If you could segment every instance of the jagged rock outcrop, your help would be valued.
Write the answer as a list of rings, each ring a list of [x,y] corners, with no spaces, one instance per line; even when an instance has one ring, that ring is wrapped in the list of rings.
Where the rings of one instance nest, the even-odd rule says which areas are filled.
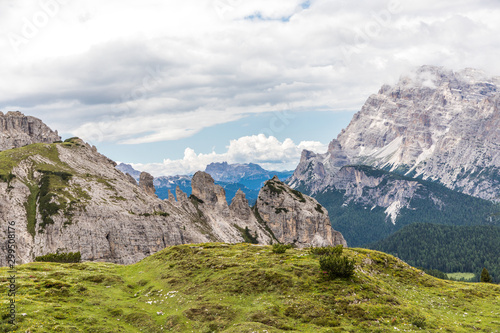
[[[125,174],[127,178],[131,184],[137,185],[137,182],[134,177],[132,177],[129,173],[125,173]]]
[[[219,185],[215,185],[214,180],[207,172],[197,171],[193,176],[191,181],[192,191],[192,195],[204,202],[210,205],[216,205],[223,209],[228,207],[227,203],[224,189]]]
[[[169,245],[210,240],[191,222],[191,217],[171,204],[150,196],[138,186],[131,183],[123,173],[115,169],[115,163],[86,145],[82,145],[72,142],[48,144],[41,147],[36,145],[20,148],[11,170],[2,169],[2,172],[11,172],[15,177],[9,182],[0,181],[0,220],[1,224],[0,237],[0,265],[5,265],[7,232],[6,221],[14,221],[16,225],[16,232],[18,263],[32,262],[35,256],[53,253],[59,250],[70,252],[80,251],[83,260],[116,262],[124,264],[133,263]]]
[[[59,252],[80,252],[83,260],[113,262],[123,264],[133,263],[169,245],[190,243],[221,242],[233,243],[247,241],[270,245],[274,236],[263,221],[259,220],[250,208],[244,194],[240,191],[229,207],[225,199],[224,189],[215,184],[211,176],[203,172],[196,173],[192,180],[192,194],[190,198],[177,186],[177,200],[169,193],[169,200],[161,200],[154,195],[153,177],[146,173],[141,173],[139,185],[131,177],[118,170],[115,162],[98,153],[96,149],[75,137],[64,142],[30,145],[12,150],[0,152],[0,157],[5,163],[0,164],[0,266],[6,266],[8,238],[7,222],[15,222],[17,263],[32,262],[36,256]],[[300,212],[301,206],[296,205],[295,209]]]
[[[247,199],[243,191],[239,190],[238,190],[233,198],[229,207],[230,211],[234,213],[237,216],[245,220],[250,218],[253,214],[251,210]]]
[[[155,193],[155,188],[153,184],[154,177],[150,174],[146,172],[141,172],[139,179],[139,185],[148,195],[152,196],[156,196]]]
[[[9,111],[5,114],[0,111],[0,151],[16,148],[35,143],[52,143],[61,140],[60,136],[58,135],[57,131],[53,131],[39,119],[31,116],[26,116],[20,112]]]
[[[333,140],[326,154],[303,153],[302,158],[290,182],[294,187],[305,186],[312,193],[318,193],[330,186],[334,186],[334,176],[344,164],[363,164],[429,180],[438,181],[451,189],[489,200],[500,201],[500,77],[487,77],[483,72],[471,69],[455,72],[438,67],[424,66],[409,75],[403,76],[395,86],[384,85],[377,94],[370,96],[363,107],[353,118],[349,126],[338,135],[337,140]]]
[[[294,244],[299,247],[318,246],[332,246],[341,244],[346,247],[348,245],[340,232],[333,230],[330,223],[328,212],[314,199],[290,188],[289,186],[281,182],[276,176],[267,181],[260,191],[256,205],[259,215],[272,231],[275,237],[282,243]]]

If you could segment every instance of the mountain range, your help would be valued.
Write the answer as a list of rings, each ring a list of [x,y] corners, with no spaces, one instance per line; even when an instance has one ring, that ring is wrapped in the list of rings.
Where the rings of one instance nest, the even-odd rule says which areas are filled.
[[[499,225],[500,179],[499,175],[500,165],[500,77],[489,77],[480,71],[469,69],[456,72],[439,67],[423,66],[401,78],[394,86],[384,85],[377,94],[371,95],[359,112],[355,114],[347,128],[331,141],[325,155],[303,150],[299,164],[288,182],[292,187],[314,197],[329,210],[333,226],[344,234],[350,245],[359,246],[382,239],[405,225],[415,222],[431,222],[458,225]]]
[[[257,199],[260,189],[264,184],[264,182],[276,176],[285,182],[293,173],[293,171],[269,171],[264,169],[257,164],[252,163],[244,164],[228,164],[226,161],[221,163],[212,163],[206,166],[205,172],[212,176],[216,184],[222,186],[226,193],[226,198],[229,203],[239,190],[243,191],[250,205],[254,205]],[[192,175],[177,175],[175,176],[165,176],[155,177],[154,184],[157,196],[162,199],[168,199],[168,190],[173,191],[178,185],[181,190],[189,195],[191,194],[191,179]],[[120,163],[116,167],[123,172],[128,173],[138,181],[141,172],[133,168],[130,164]]]
[[[394,86],[384,85],[377,94],[372,95],[346,128],[331,141],[325,154],[304,150],[293,174],[267,171],[255,164],[212,163],[204,170],[191,175],[154,178],[125,164],[118,165],[78,138],[71,138],[61,142],[59,135],[37,119],[15,112],[1,113],[0,160],[0,215],[3,221],[20,221],[19,243],[22,262],[28,262],[38,255],[60,251],[81,251],[84,260],[132,263],[168,245],[213,241],[233,242],[248,241],[264,244],[282,242],[305,246],[317,244],[364,246],[383,240],[406,226],[419,222],[427,222],[451,226],[480,226],[496,228],[500,225],[499,167],[500,107],[499,79],[470,68],[455,72],[440,67],[424,66],[403,77]]]
[[[17,113],[0,114],[2,124],[30,124],[26,126],[8,126],[2,130],[0,145],[8,148],[0,152],[0,266],[7,265],[8,241],[8,225],[15,223],[16,254],[18,263],[32,262],[36,256],[62,252],[80,252],[83,260],[113,262],[123,264],[133,263],[170,245],[218,241],[232,243],[248,241],[261,244],[269,244],[273,242],[294,243],[297,247],[346,244],[341,234],[332,229],[326,209],[322,209],[317,201],[290,188],[276,177],[267,181],[261,189],[255,205],[251,208],[242,191],[238,191],[228,205],[224,189],[215,183],[210,175],[201,171],[194,174],[191,179],[192,194],[188,197],[180,188],[176,187],[176,198],[170,194],[167,201],[156,197],[152,176],[144,172],[139,175],[139,183],[131,176],[116,169],[116,163],[98,152],[96,148],[77,138],[70,138],[62,142],[56,132],[49,131],[40,120]],[[35,129],[43,129],[47,131],[49,139],[38,142]]]

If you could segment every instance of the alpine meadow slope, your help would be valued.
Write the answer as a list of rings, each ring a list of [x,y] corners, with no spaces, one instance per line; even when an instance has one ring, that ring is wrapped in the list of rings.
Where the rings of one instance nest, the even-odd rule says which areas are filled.
[[[392,332],[396,331],[417,332],[464,332],[478,331],[496,333],[500,332],[500,286],[485,283],[477,284],[447,281],[434,278],[390,255],[366,249],[344,249],[342,254],[356,261],[353,278],[328,280],[320,269],[317,256],[307,249],[290,249],[282,254],[274,254],[271,247],[240,244],[205,243],[169,247],[135,264],[126,266],[107,263],[29,263],[17,267],[19,286],[17,299],[18,325],[9,327],[5,314],[7,308],[3,307],[0,329],[5,332],[94,332],[105,333],[128,332],[222,332],[227,333],[276,332]],[[3,290],[8,285],[6,268],[0,268],[0,286]]]

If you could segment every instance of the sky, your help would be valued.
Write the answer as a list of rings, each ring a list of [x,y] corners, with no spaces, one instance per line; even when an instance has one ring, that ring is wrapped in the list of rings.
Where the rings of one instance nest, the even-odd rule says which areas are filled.
[[[115,161],[128,163],[155,176],[192,173],[212,162],[257,163],[270,170],[294,170],[303,149],[325,153],[328,144],[361,108],[366,99],[384,84],[395,84],[401,75],[420,65],[435,65],[457,70],[469,67],[481,69],[491,75],[500,75],[500,42],[500,0],[461,1],[345,0],[188,0],[181,1],[140,0],[1,0],[0,6],[0,108],[3,112],[16,110],[41,119],[65,138],[79,136]]]

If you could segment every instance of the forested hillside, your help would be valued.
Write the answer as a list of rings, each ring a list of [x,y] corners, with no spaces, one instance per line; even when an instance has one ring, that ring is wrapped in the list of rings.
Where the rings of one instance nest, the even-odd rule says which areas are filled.
[[[461,272],[472,272],[479,275],[483,267],[487,268],[495,283],[500,282],[500,258],[499,254],[500,244],[500,227],[492,226],[451,226],[421,223],[417,223],[405,227],[399,231],[383,240],[367,247],[389,253],[397,256],[412,266],[423,267],[429,269],[437,269],[446,273]]]
[[[337,177],[336,185],[312,195],[317,200],[328,210],[334,229],[340,231],[350,246],[362,246],[382,240],[407,225],[420,222],[450,225],[490,225],[500,226],[500,208],[499,204],[451,190],[438,183],[404,176],[395,173],[373,168],[368,166],[357,165],[343,167]],[[306,186],[298,186],[298,190],[311,196]],[[356,176],[348,178],[351,174]]]

